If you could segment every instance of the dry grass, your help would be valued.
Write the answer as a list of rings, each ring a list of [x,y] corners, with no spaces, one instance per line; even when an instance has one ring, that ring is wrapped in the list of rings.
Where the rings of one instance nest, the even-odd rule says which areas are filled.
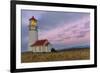
[[[60,52],[56,52],[44,53],[38,53],[26,52],[22,53],[21,58],[21,62],[23,63],[26,62],[24,63],[31,62],[41,62],[52,61],[56,61],[69,60],[85,60],[90,58],[90,49],[78,49],[76,50],[68,50]]]

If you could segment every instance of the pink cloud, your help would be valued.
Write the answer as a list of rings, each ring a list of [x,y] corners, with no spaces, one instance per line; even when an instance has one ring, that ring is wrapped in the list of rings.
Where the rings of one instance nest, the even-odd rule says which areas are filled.
[[[41,32],[41,34],[39,38],[40,39],[45,39],[45,38],[49,40],[51,43],[56,44],[68,44],[66,45],[70,44],[74,44],[84,42],[82,43],[89,42],[90,38],[90,33],[89,28],[85,28],[86,23],[91,21],[90,20],[89,16],[87,16],[87,17],[83,17],[83,18],[74,22],[68,23],[67,22],[64,24],[59,24],[59,26],[54,29],[46,31]],[[80,38],[77,37],[80,36]],[[86,24],[89,25],[91,24]]]

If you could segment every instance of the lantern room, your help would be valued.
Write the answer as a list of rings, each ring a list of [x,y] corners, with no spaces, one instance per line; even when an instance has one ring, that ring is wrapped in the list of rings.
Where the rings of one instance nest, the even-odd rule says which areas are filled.
[[[32,18],[29,19],[29,29],[32,30],[36,29],[37,25],[37,21],[33,15]]]

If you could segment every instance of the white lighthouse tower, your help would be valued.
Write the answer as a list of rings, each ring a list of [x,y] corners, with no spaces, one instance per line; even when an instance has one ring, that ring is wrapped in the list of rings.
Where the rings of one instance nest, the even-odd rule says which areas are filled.
[[[28,51],[32,51],[32,49],[31,45],[37,41],[38,40],[38,36],[37,25],[37,21],[34,17],[33,15],[32,18],[29,19],[29,46],[28,44],[29,48],[28,46]]]

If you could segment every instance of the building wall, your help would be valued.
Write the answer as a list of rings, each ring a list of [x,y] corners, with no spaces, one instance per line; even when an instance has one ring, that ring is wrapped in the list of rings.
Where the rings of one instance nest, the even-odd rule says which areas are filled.
[[[51,52],[51,47],[49,46],[36,46],[32,47],[32,52]]]
[[[38,39],[38,35],[37,31],[33,30],[30,30],[29,33],[29,43],[28,44],[29,48],[28,46],[28,51],[32,51],[32,47],[30,45],[31,45],[37,41]]]
[[[51,44],[48,44],[48,51],[51,52],[51,48],[52,48]]]

